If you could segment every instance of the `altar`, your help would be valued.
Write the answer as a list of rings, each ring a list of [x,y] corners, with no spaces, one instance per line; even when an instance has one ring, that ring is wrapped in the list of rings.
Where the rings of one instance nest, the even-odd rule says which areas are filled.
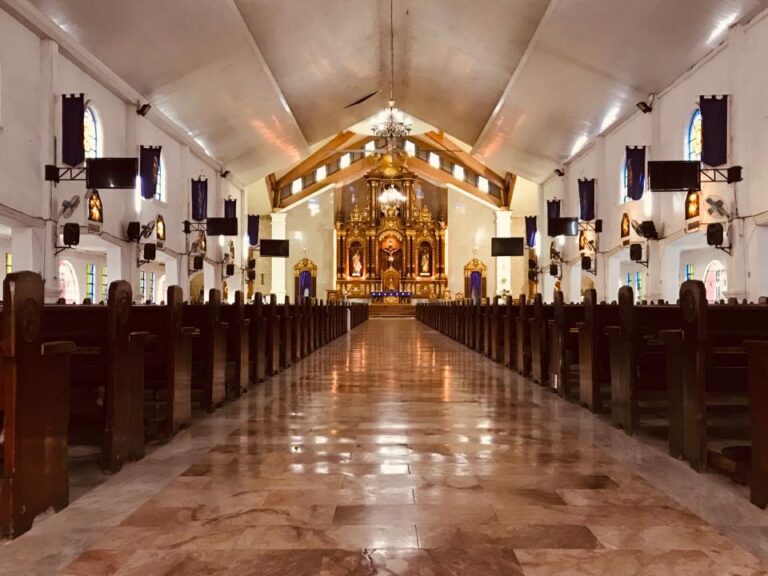
[[[370,293],[370,301],[374,304],[410,304],[412,295],[410,292],[380,291],[376,291]]]
[[[359,192],[354,188],[341,196],[335,226],[337,249],[337,288],[347,298],[367,298],[376,303],[410,303],[412,298],[425,299],[442,298],[447,290],[447,280],[445,272],[445,243],[447,202],[445,190],[437,188],[427,196],[422,190],[433,186],[420,180],[407,168],[407,156],[402,150],[395,148],[376,157],[374,166],[364,177],[364,189]]]

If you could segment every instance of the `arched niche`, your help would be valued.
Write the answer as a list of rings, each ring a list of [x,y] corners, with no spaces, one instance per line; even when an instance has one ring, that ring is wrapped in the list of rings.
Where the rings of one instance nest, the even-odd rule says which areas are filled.
[[[309,258],[304,258],[297,263],[294,267],[295,287],[295,302],[300,303],[305,298],[316,298],[317,271],[317,267]]]
[[[479,301],[487,297],[487,265],[476,258],[474,258],[464,266],[465,290],[466,297],[475,302]]]

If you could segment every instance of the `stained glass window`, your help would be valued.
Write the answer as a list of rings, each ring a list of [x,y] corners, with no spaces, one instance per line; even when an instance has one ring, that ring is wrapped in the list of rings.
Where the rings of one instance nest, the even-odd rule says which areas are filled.
[[[621,173],[621,191],[620,193],[621,203],[629,202],[628,191],[628,168],[626,156],[622,164]]]
[[[5,273],[8,274],[12,273],[13,269],[12,262],[13,258],[12,257],[12,253],[6,253],[5,256]]]
[[[142,271],[140,273],[139,292],[141,296],[141,303],[144,303],[146,300],[146,272]]]
[[[686,156],[689,161],[701,161],[702,155],[702,116],[700,110],[697,108],[694,112],[688,125],[686,143]]]
[[[108,299],[108,291],[109,287],[107,266],[101,266],[101,300],[106,303]]]
[[[635,282],[636,302],[643,301],[643,273],[639,271],[635,273]]]
[[[86,264],[86,298],[89,298],[93,304],[95,299],[96,273],[96,268],[94,264]]]
[[[61,260],[59,263],[59,297],[64,298],[67,303],[76,303],[79,299],[79,285],[74,268],[68,260]]]
[[[84,148],[86,158],[96,158],[99,153],[99,128],[98,123],[94,109],[90,105],[85,107],[84,120]]]
[[[685,265],[685,269],[684,276],[686,281],[693,280],[694,278],[694,268],[693,264],[687,264]]]
[[[155,285],[155,273],[150,271],[149,275],[149,279],[148,290],[146,296],[146,300],[155,301],[154,291]]]
[[[708,265],[704,275],[704,282],[708,302],[717,302],[724,298],[727,290],[727,272],[725,266],[719,260],[714,260]]]
[[[157,200],[164,202],[166,201],[165,194],[166,185],[165,178],[164,161],[161,153],[161,156],[158,168],[157,180],[157,184],[155,198]]]

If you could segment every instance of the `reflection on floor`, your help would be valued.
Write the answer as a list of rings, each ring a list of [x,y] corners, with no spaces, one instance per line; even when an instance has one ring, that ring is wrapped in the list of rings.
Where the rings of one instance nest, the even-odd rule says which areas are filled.
[[[766,565],[730,538],[762,554],[768,517],[718,477],[700,475],[653,448],[625,436],[581,408],[569,404],[411,320],[378,320],[367,324],[189,430],[97,488],[0,551],[0,573],[80,576],[229,575],[459,575],[466,576],[578,574],[651,574],[740,575],[765,573]]]

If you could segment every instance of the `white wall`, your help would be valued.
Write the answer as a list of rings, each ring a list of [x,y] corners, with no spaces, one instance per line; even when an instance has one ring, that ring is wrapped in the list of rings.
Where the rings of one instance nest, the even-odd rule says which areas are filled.
[[[623,212],[638,221],[653,219],[661,237],[661,241],[649,243],[650,266],[647,271],[646,296],[650,299],[676,300],[686,256],[709,259],[713,254],[727,266],[729,295],[754,300],[768,292],[768,274],[762,264],[768,240],[768,229],[755,223],[766,218],[760,214],[768,209],[768,196],[764,193],[768,183],[768,104],[764,95],[768,89],[768,70],[763,64],[768,48],[768,21],[764,13],[749,26],[732,28],[727,42],[686,73],[657,97],[652,114],[637,113],[596,139],[588,148],[566,164],[564,178],[553,176],[542,185],[539,226],[542,231],[546,228],[545,200],[556,196],[563,199],[562,214],[569,216],[578,216],[578,178],[596,178],[597,217],[603,220],[603,231],[599,239],[597,290],[599,297],[612,301],[629,265],[627,250],[620,249],[619,229]],[[733,217],[734,257],[707,247],[703,232],[687,234],[684,229],[684,193],[646,193],[641,201],[622,203],[621,178],[626,146],[647,146],[648,160],[683,160],[688,123],[701,95],[729,95],[729,165],[741,165],[744,169],[744,182],[737,184],[703,184],[701,225],[722,220],[707,215],[704,198],[713,194],[723,198]],[[562,243],[567,263],[563,283],[566,299],[574,299],[579,276],[570,272],[579,265],[575,239],[565,239]],[[549,239],[542,235],[540,246],[543,265],[548,262]],[[542,291],[545,298],[550,298],[553,280],[545,275]],[[632,241],[638,240],[633,232]]]
[[[128,102],[61,53],[54,42],[42,38],[0,9],[0,180],[0,220],[12,230],[15,270],[30,269],[43,273],[46,283],[46,298],[53,301],[58,295],[58,258],[53,257],[56,223],[74,222],[83,225],[86,220],[85,201],[69,219],[58,218],[61,201],[76,195],[85,200],[84,182],[63,182],[54,187],[43,181],[43,166],[61,159],[61,94],[82,92],[96,112],[99,123],[101,156],[138,156],[140,145],[161,145],[166,195],[163,201],[138,199],[135,190],[101,190],[105,220],[101,234],[89,240],[83,227],[81,246],[106,245],[110,280],[127,279],[138,291],[139,273],[136,261],[136,246],[125,241],[127,223],[137,220],[144,224],[163,214],[167,230],[165,246],[159,257],[169,276],[188,293],[186,240],[182,232],[182,222],[190,216],[190,180],[202,176],[207,177],[209,185],[209,216],[223,215],[223,199],[231,197],[238,201],[239,235],[234,238],[237,272],[228,282],[232,299],[236,290],[243,288],[242,267],[246,254],[243,241],[248,211],[248,195],[220,177],[217,161],[202,155],[160,128],[161,122],[136,115],[134,102]],[[208,241],[208,261],[214,270],[206,275],[206,288],[222,287],[221,252],[217,238]],[[60,143],[55,151],[53,141]]]

